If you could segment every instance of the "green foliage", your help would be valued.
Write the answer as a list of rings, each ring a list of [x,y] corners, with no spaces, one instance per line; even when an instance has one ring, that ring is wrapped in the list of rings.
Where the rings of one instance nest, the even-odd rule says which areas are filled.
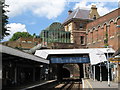
[[[104,45],[105,49],[108,45],[108,33],[106,32],[105,34]]]
[[[4,37],[9,35],[8,30],[9,32],[8,27],[5,26],[8,24],[8,17],[5,13],[7,12],[4,10],[4,8],[6,5],[5,4],[0,2],[1,7],[0,5],[1,8],[2,6],[2,35],[0,35],[0,39],[1,41]]]
[[[13,41],[17,40],[21,37],[27,38],[28,37],[34,37],[32,35],[27,32],[18,32],[14,33],[12,37],[9,41]]]
[[[104,48],[108,48],[106,47],[110,46],[106,43],[104,46]]]

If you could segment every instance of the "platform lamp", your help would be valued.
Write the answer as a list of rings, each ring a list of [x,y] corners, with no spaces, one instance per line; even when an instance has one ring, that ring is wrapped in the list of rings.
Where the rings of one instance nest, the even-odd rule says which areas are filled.
[[[108,55],[109,51],[108,53],[109,49],[108,47],[110,46],[107,46],[107,59],[108,71],[108,85],[110,88],[110,80],[109,67],[109,62],[108,58],[110,57]]]
[[[100,82],[102,82],[102,76],[101,65],[101,61],[100,63]],[[100,56],[98,57],[101,57],[101,53]],[[101,60],[101,59],[100,58],[100,60]]]
[[[107,50],[106,48],[107,53],[106,51],[107,55],[107,62],[108,74],[108,85],[110,88],[110,76],[109,71],[110,73],[109,69],[110,65],[108,58],[109,60],[109,54],[108,56],[109,52],[110,49],[108,48],[113,46],[112,45],[108,45],[106,46]]]

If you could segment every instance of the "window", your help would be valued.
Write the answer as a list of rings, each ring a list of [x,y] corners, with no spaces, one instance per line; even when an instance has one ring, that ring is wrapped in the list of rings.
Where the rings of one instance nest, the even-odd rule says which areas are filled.
[[[96,20],[96,15],[95,16],[94,14],[93,19]]]
[[[22,41],[23,43],[27,41]]]
[[[27,41],[28,43],[32,43],[32,41]]]
[[[79,27],[79,28],[83,28],[83,24],[81,23]]]
[[[80,41],[81,45],[84,45],[85,43],[85,37],[84,36],[80,36]]]

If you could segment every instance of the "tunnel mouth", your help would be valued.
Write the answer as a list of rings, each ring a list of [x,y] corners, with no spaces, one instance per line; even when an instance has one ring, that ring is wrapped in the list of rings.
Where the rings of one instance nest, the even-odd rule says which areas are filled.
[[[68,69],[64,68],[62,68],[62,78],[70,78],[70,71]]]

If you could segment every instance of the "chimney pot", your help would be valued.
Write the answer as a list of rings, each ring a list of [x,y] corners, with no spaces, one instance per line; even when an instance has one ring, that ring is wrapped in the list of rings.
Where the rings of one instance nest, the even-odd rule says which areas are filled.
[[[96,5],[92,5],[91,9],[97,9]]]
[[[70,10],[68,11],[68,15],[69,15],[74,11]]]

